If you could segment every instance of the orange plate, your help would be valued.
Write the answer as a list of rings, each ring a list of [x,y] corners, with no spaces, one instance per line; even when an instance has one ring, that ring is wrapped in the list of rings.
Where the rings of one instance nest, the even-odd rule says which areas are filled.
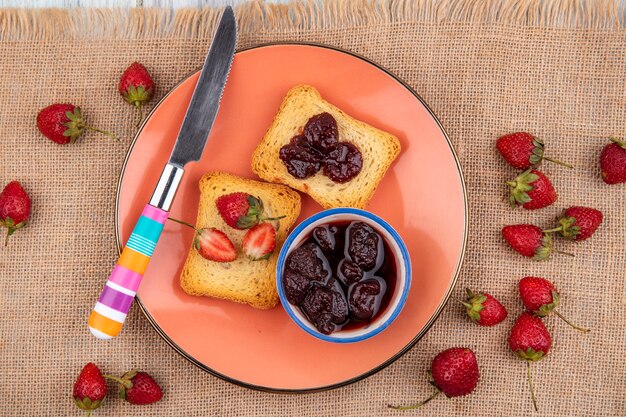
[[[256,389],[291,392],[327,389],[347,384],[372,374],[398,358],[424,334],[442,309],[452,290],[463,258],[467,228],[466,195],[460,166],[445,132],[425,103],[409,88],[388,72],[364,59],[349,53],[315,45],[274,44],[241,51],[236,54],[219,112],[201,162],[186,165],[185,174],[171,211],[171,216],[194,223],[199,199],[198,180],[209,170],[222,170],[247,177],[255,178],[250,167],[251,154],[269,126],[286,92],[295,85],[305,83],[316,87],[323,97],[355,118],[396,135],[402,141],[402,152],[385,177],[367,208],[386,220],[400,233],[410,251],[413,267],[413,284],[404,310],[389,328],[372,339],[349,345],[332,344],[313,338],[297,327],[280,306],[268,311],[210,298],[189,296],[179,288],[178,278],[191,243],[192,231],[172,222],[167,223],[138,293],[141,308],[159,334],[182,355],[205,370],[232,382]],[[194,73],[179,84],[158,104],[135,138],[122,172],[118,192],[116,230],[124,243],[151,194],[172,149],[199,74]],[[312,200],[303,194],[301,220],[322,209]]]

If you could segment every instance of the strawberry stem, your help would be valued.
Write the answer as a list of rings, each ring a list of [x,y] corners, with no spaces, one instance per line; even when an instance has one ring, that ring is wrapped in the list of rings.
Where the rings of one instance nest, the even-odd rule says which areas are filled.
[[[442,391],[438,390],[435,393],[428,398],[422,402],[413,405],[407,406],[398,406],[388,405],[388,407],[397,410],[406,410],[415,409],[421,407],[438,396],[441,392]]]
[[[557,253],[558,253],[571,257],[575,257],[575,255],[571,253],[558,250],[554,249],[552,250]]]
[[[532,384],[532,381],[530,369],[530,361],[526,360],[527,368],[527,376],[533,404],[535,411],[538,412],[538,409]]]
[[[572,169],[574,168],[573,165],[554,159],[553,159],[549,157],[543,156],[543,159],[569,168]]]
[[[282,219],[286,217],[286,215],[281,215],[283,216],[273,217],[260,217],[259,220],[261,221],[265,221],[278,220]]]
[[[8,247],[8,241],[11,234],[11,228],[8,228],[5,238],[4,243],[5,248],[7,245]]]
[[[196,227],[191,224],[184,221],[169,217],[168,220],[187,226],[193,229],[197,232],[200,233],[200,232]]]
[[[573,324],[572,322],[567,319],[557,311],[555,310],[553,310],[556,315],[565,322],[572,327],[577,330],[581,332],[586,333],[590,331],[590,329],[583,328]]]
[[[114,381],[118,383],[124,387],[128,389],[132,388],[132,386],[133,386],[131,381],[127,379],[124,379],[107,374],[104,374],[103,377]]]
[[[621,148],[626,149],[626,142],[616,137],[610,137],[609,139],[614,143],[621,147]]]
[[[135,126],[135,127],[139,127],[143,119],[143,113],[141,107],[141,102],[139,101],[135,101],[135,105],[138,110],[139,116],[139,118]]]
[[[121,140],[116,135],[110,132],[99,129],[85,124],[82,126],[86,129],[94,131],[105,135],[117,141]]]
[[[562,227],[559,227],[555,228],[546,230],[542,230],[543,233],[550,233],[559,232],[563,230],[563,228]]]

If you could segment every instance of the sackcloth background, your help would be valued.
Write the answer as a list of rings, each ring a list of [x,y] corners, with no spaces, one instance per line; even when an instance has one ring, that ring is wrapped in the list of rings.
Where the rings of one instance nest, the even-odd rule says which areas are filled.
[[[626,136],[626,34],[623,5],[618,1],[457,0],[333,1],[277,5],[255,2],[237,6],[241,48],[274,41],[310,41],[339,47],[361,54],[390,70],[416,89],[440,118],[457,150],[465,175],[471,212],[466,260],[450,302],[428,334],[401,359],[372,377],[341,389],[305,395],[279,395],[248,390],[210,376],[186,361],[161,340],[137,307],[132,310],[122,337],[103,344],[86,332],[85,320],[116,257],[114,218],[116,185],[124,157],[134,134],[135,114],[122,101],[115,88],[121,70],[135,59],[149,67],[158,85],[157,99],[202,62],[219,14],[219,9],[84,9],[0,10],[0,183],[18,178],[32,196],[34,209],[30,226],[14,235],[0,258],[0,416],[80,416],[71,399],[71,384],[83,364],[92,360],[107,369],[141,368],[152,372],[167,391],[159,405],[136,407],[110,400],[94,416],[393,416],[402,414],[386,408],[387,403],[405,403],[426,398],[432,391],[425,375],[434,354],[457,344],[476,350],[482,376],[476,392],[466,398],[439,399],[405,415],[436,416],[625,416],[626,340],[625,328],[626,206],[624,186],[606,186],[599,176],[598,155],[610,135]],[[516,290],[516,282],[527,274],[552,279],[564,295],[560,311],[593,331],[581,336],[554,317],[544,319],[555,341],[548,358],[532,366],[540,411],[534,414],[528,393],[524,365],[506,347],[508,330],[522,309]],[[545,139],[549,153],[575,165],[575,172],[553,165],[543,165],[560,194],[556,205],[534,212],[507,209],[503,182],[516,174],[498,156],[493,145],[499,134],[526,129]],[[556,256],[541,264],[518,256],[508,249],[499,234],[502,225],[529,222],[548,227],[561,209],[571,205],[592,205],[606,213],[599,233],[583,244],[561,243],[561,249],[575,253],[575,258]],[[92,124],[118,132],[123,138],[117,143],[90,133],[74,146],[60,147],[42,138],[35,127],[36,112],[53,101],[80,104]],[[509,319],[495,328],[478,328],[469,323],[457,302],[467,286],[495,294],[509,307]]]

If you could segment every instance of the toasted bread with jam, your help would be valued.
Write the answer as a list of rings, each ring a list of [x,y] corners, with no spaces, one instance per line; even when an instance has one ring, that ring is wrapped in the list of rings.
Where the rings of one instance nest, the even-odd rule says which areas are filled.
[[[300,85],[291,89],[285,97],[271,125],[255,150],[252,160],[252,170],[264,180],[285,185],[308,194],[324,208],[341,207],[349,207],[364,208],[392,163],[401,151],[400,142],[395,136],[357,120],[323,99],[316,89],[307,85]],[[300,179],[292,176],[279,156],[280,148],[290,143],[294,136],[302,134],[303,128],[310,118],[322,113],[328,113],[333,116],[337,123],[339,142],[346,141],[357,147],[362,154],[362,167],[357,176],[344,183],[334,182],[321,170],[311,177]]]

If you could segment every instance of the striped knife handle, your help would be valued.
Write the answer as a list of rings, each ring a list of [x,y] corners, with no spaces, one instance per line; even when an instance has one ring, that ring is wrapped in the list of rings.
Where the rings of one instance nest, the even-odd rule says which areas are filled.
[[[168,216],[168,212],[148,204],[144,209],[105,286],[89,318],[89,327],[92,334],[100,339],[110,339],[118,335],[133,302],[136,293],[162,231]]]

